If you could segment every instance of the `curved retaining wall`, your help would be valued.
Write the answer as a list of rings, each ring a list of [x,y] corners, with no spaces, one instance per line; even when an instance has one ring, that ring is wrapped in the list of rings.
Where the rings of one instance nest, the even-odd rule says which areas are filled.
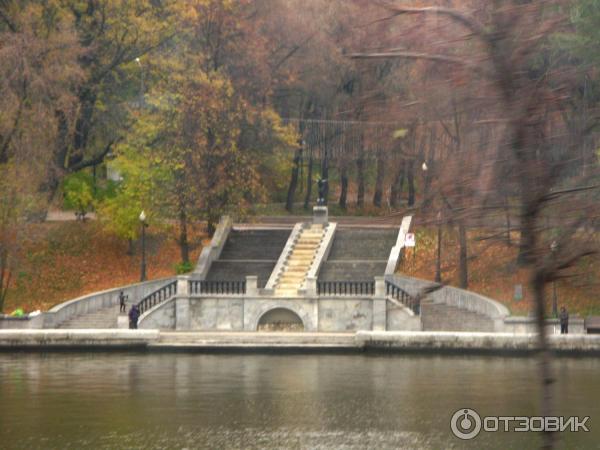
[[[175,277],[170,277],[128,285],[94,293],[77,298],[57,305],[44,314],[44,328],[55,328],[65,321],[81,314],[94,312],[100,309],[118,304],[118,296],[121,289],[128,298],[129,303],[140,301],[142,298],[175,279]]]
[[[445,286],[433,292],[429,296],[434,302],[441,303],[463,309],[480,314],[490,319],[494,322],[494,331],[504,331],[505,327],[504,321],[510,314],[509,310],[503,305],[496,301],[482,295],[469,291],[449,286]],[[419,295],[424,289],[436,286],[436,283],[415,278],[397,275],[385,277],[395,283],[409,294],[413,296]]]

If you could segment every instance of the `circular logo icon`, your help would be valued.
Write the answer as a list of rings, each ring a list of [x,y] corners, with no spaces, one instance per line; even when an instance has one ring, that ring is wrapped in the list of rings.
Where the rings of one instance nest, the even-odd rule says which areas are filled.
[[[479,415],[476,411],[467,408],[463,408],[454,413],[451,419],[451,430],[455,436],[463,440],[469,440],[475,438],[481,430],[482,421]]]

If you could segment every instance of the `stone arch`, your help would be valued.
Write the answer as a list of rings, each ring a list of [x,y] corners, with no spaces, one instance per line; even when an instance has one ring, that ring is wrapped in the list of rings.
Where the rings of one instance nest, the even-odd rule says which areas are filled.
[[[256,329],[258,331],[304,331],[305,327],[302,318],[297,313],[290,309],[285,307],[276,307],[266,311],[259,317]]]
[[[269,311],[278,308],[283,308],[291,311],[301,318],[304,327],[304,331],[312,332],[317,331],[318,315],[318,310],[316,300],[296,299],[262,299],[260,300],[246,300],[244,307],[244,329],[247,331],[256,331],[258,328],[259,321],[262,316]]]

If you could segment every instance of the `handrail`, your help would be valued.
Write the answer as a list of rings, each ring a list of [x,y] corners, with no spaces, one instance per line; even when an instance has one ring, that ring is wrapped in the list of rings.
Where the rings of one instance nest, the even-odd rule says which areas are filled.
[[[409,294],[404,290],[392,282],[386,279],[386,295],[399,302],[411,309],[415,314],[420,314],[420,300],[414,297]]]
[[[162,287],[143,298],[137,305],[139,310],[140,316],[145,312],[153,307],[158,304],[161,303],[175,295],[177,292],[177,280],[175,280]]]
[[[409,231],[412,219],[412,215],[403,217],[396,242],[396,244],[392,248],[389,255],[387,264],[386,266],[385,275],[393,275],[396,271],[402,257],[402,253],[405,247],[405,241],[406,235]]]
[[[189,290],[191,295],[244,295],[246,292],[246,281],[224,281],[202,280],[189,280]]]
[[[218,259],[227,241],[233,225],[232,219],[228,216],[222,216],[209,245],[203,248],[197,262],[196,267],[193,272],[196,278],[203,279],[207,276],[213,262]]]
[[[342,296],[355,296],[374,295],[375,291],[375,281],[317,281],[317,295]]]
[[[265,286],[266,289],[273,289],[277,283],[279,279],[284,267],[286,262],[294,247],[302,231],[306,225],[305,223],[297,223],[293,228],[273,270]]]

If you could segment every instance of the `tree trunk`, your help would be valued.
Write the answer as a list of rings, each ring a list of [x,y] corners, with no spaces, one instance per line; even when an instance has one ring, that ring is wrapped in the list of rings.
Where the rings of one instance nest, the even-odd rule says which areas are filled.
[[[299,147],[296,151],[293,163],[289,188],[288,189],[286,204],[286,210],[290,212],[292,211],[295,197],[295,193],[297,188],[300,166],[302,155],[302,147]]]
[[[132,256],[134,253],[133,239],[129,238],[128,241],[128,246],[126,254],[130,256]]]
[[[408,206],[410,207],[414,206],[415,202],[415,195],[414,172],[414,168],[415,162],[414,160],[410,160],[407,165],[407,169],[408,191]]]
[[[9,259],[8,250],[4,249],[0,251],[0,313],[3,313],[4,304],[7,296],[11,281],[11,271],[9,265]]]
[[[188,223],[186,210],[185,205],[180,203],[179,219],[180,229],[180,234],[178,242],[179,243],[181,259],[182,264],[186,264],[186,265],[190,263],[189,252],[189,246],[187,226]]]
[[[465,223],[464,219],[460,219],[458,222],[459,234],[459,243],[460,247],[459,254],[459,267],[460,287],[464,289],[468,289],[468,262],[467,239],[467,235]]]
[[[394,181],[391,187],[390,196],[390,206],[393,208],[397,208],[403,189],[404,180],[405,176],[405,165],[404,160],[400,163],[399,168]]]
[[[548,345],[548,339],[546,335],[545,322],[545,280],[542,273],[535,271],[530,282],[534,292],[536,316],[536,321],[538,336],[539,368],[542,392],[541,416],[553,416],[553,383],[555,382],[552,371],[552,355]],[[543,434],[543,441],[542,448],[546,449],[550,449],[554,448],[554,437],[552,432],[546,431]]]
[[[365,186],[365,169],[364,164],[365,166],[364,156],[361,149],[361,153],[357,161],[357,179],[358,183],[357,200],[357,208],[364,208]]]
[[[305,210],[308,210],[310,205],[312,192],[312,186],[313,182],[312,178],[313,164],[313,160],[312,149],[309,154],[308,166],[307,175],[307,189],[305,197],[303,206]]]
[[[437,247],[436,262],[435,281],[439,283],[441,282],[441,258],[442,236],[442,226],[440,214],[438,214],[437,235]]]
[[[324,191],[323,196],[324,203],[326,206],[328,202],[329,192],[329,161],[328,156],[326,151],[321,163],[321,179],[328,180],[324,187]]]
[[[341,169],[341,190],[339,200],[339,205],[344,211],[347,207],[347,202],[348,184],[349,182],[347,168],[345,165]]]
[[[534,244],[535,240],[535,228],[534,223],[529,225],[527,224],[535,220],[530,217],[535,216],[535,212],[530,210],[527,199],[523,199],[522,202],[520,220],[520,232],[519,251],[517,259],[518,266],[524,267],[532,262]],[[522,198],[527,196],[525,193]]]
[[[383,155],[379,154],[377,160],[377,166],[376,177],[375,190],[373,198],[373,204],[377,207],[382,207],[383,191],[383,187],[385,175],[385,163]]]
[[[504,210],[505,210],[506,228],[506,237],[505,237],[507,245],[511,245],[511,220],[510,215],[509,200],[507,194],[505,197]]]

